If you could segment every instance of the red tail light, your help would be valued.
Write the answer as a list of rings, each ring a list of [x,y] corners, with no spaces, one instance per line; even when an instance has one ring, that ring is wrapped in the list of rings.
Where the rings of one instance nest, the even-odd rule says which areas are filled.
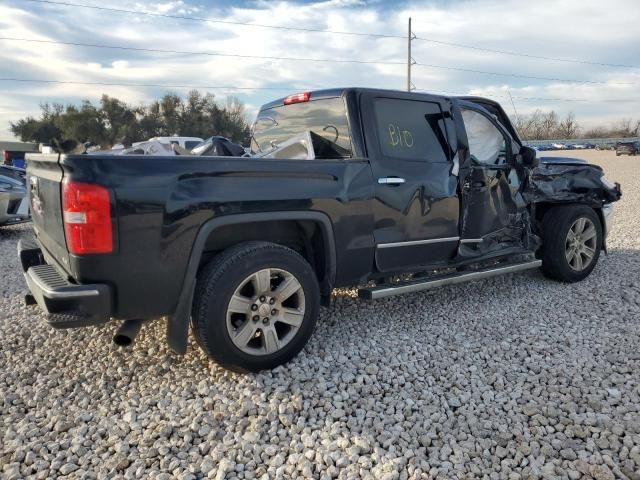
[[[112,225],[111,220],[109,191],[103,187],[96,185],[74,182],[63,182],[62,191],[62,199],[64,226],[68,251],[74,254],[85,254],[108,253],[113,251]]]
[[[10,152],[8,151],[4,151],[3,154],[3,159],[5,164],[9,164],[10,162]]]
[[[310,100],[311,94],[310,92],[302,92],[304,93],[300,93],[287,96],[284,100],[284,105],[288,105],[298,103],[308,102]]]

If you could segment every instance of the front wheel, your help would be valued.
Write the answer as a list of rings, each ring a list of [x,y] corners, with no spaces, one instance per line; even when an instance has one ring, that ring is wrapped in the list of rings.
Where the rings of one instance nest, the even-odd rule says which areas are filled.
[[[570,283],[582,280],[589,275],[597,263],[603,243],[603,231],[599,217],[593,209],[585,206],[570,206],[554,207],[545,214],[543,221],[542,270],[548,277]]]
[[[273,368],[290,360],[303,348],[311,335],[319,312],[319,287],[315,273],[306,260],[296,252],[284,246],[266,242],[248,242],[226,250],[213,259],[198,276],[192,312],[192,327],[198,343],[209,356],[227,369],[239,372],[256,371]]]

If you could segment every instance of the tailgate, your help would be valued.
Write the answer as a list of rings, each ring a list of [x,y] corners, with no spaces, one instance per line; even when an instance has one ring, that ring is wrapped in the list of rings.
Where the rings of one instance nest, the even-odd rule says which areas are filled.
[[[63,170],[59,163],[60,155],[50,155],[34,154],[27,156],[27,186],[34,230],[37,238],[44,249],[50,253],[59,264],[69,271],[69,261],[65,238],[61,202],[61,183],[63,175]]]

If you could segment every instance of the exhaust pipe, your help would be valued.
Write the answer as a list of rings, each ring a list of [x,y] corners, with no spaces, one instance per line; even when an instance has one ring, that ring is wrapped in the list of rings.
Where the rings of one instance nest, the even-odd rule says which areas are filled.
[[[121,347],[129,346],[133,344],[145,320],[137,319],[132,319],[130,320],[126,320],[121,324],[113,338],[113,342],[117,345]]]

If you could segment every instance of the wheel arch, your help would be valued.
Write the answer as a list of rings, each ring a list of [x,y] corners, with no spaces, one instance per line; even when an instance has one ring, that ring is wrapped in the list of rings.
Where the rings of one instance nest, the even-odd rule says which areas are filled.
[[[593,209],[597,215],[603,230],[605,226],[605,220],[603,211],[601,205],[595,207],[592,203],[586,202],[538,202],[534,204],[534,217],[539,231],[542,231],[542,222],[546,214],[552,209],[557,207],[578,206],[584,206]],[[604,244],[604,236],[603,238],[603,246]]]
[[[335,242],[332,224],[328,216],[321,212],[309,211],[279,211],[228,215],[214,218],[204,223],[197,234],[191,250],[176,308],[172,314],[168,315],[167,324],[167,341],[171,349],[178,354],[185,354],[187,346],[189,319],[197,273],[206,252],[213,252],[233,245],[234,236],[228,241],[215,239],[214,233],[228,231],[236,235],[243,226],[253,226],[267,222],[271,225],[287,225],[285,231],[290,228],[300,228],[304,234],[307,225],[312,225],[317,228],[322,240],[321,254],[322,262],[322,272],[315,272],[318,276],[322,295],[329,295],[335,280],[336,270],[336,253]],[[243,239],[243,241],[255,240],[255,238]],[[267,241],[274,241],[274,238],[266,238]],[[249,231],[256,230],[252,227]]]
[[[604,225],[602,221],[603,212],[598,212],[598,208],[583,202],[574,202],[557,204],[547,210],[542,218],[542,228],[543,238],[541,255],[543,260],[542,271],[550,278],[564,282],[573,283],[582,280],[588,276],[596,265],[601,252],[604,248]],[[600,237],[596,237],[596,243],[600,243],[599,247],[595,246],[592,256],[587,258],[589,262],[583,267],[582,262],[576,265],[577,269],[568,263],[572,260],[567,255],[568,251],[567,230],[581,217],[588,213],[592,223],[599,222]],[[571,258],[576,255],[575,244],[574,251]]]

